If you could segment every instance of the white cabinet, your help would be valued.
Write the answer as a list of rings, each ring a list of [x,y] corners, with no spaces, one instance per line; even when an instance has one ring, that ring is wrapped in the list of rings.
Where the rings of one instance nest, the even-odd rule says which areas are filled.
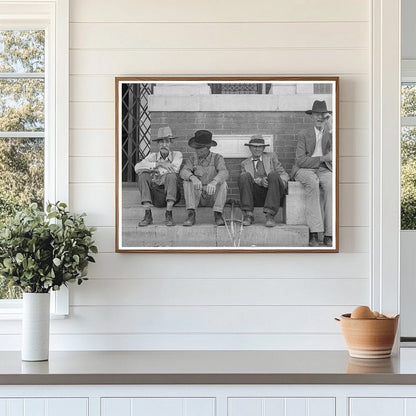
[[[349,416],[412,416],[416,415],[416,398],[350,398],[350,409]]]
[[[228,416],[335,416],[335,398],[228,398]]]
[[[0,401],[0,416],[82,416],[88,416],[88,398],[2,398]]]
[[[215,398],[159,398],[101,398],[101,416],[211,416],[215,415]]]

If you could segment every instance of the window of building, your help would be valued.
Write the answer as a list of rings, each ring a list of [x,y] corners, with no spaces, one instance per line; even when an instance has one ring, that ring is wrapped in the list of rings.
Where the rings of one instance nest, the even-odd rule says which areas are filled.
[[[414,78],[410,77],[406,78],[402,83],[401,92],[401,183],[401,230],[416,230],[416,73]]]
[[[68,0],[57,0],[46,2],[34,0],[30,2],[19,0],[0,0],[0,104],[0,221],[16,209],[31,202],[36,202],[40,207],[47,201],[68,201],[68,5]],[[16,289],[4,287],[0,279],[0,314],[19,312],[21,308],[21,293]],[[67,313],[68,305],[67,290],[53,294],[53,313]]]

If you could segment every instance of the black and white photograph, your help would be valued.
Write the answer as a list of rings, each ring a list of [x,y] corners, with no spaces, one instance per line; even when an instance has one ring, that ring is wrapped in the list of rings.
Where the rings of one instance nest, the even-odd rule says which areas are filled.
[[[116,251],[123,252],[338,252],[338,77],[161,78],[117,77],[116,82]]]

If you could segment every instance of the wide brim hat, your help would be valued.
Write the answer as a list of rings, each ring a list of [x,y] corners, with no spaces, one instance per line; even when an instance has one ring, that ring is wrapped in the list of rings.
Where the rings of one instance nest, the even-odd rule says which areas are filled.
[[[217,142],[213,140],[212,139],[212,134],[210,131],[206,130],[200,130],[196,131],[193,137],[189,139],[188,144],[190,147],[195,148],[200,148],[210,146],[217,146]]]
[[[332,111],[329,111],[327,108],[326,102],[324,101],[315,100],[312,106],[312,109],[310,110],[305,111],[305,113],[310,115],[313,113],[325,113],[332,114]]]
[[[166,127],[160,127],[158,130],[157,137],[151,140],[153,141],[157,141],[165,139],[174,139],[178,138],[173,136],[171,128],[168,126],[164,126]]]
[[[264,138],[261,136],[263,135],[252,135],[249,142],[244,144],[246,146],[263,146],[265,147],[270,145],[268,144],[266,144]]]

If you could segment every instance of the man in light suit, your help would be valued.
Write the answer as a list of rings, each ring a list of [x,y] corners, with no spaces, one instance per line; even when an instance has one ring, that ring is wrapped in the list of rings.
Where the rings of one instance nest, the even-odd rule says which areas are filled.
[[[262,207],[266,217],[265,227],[274,227],[276,224],[274,218],[283,202],[284,196],[286,192],[289,176],[284,169],[275,153],[264,152],[267,145],[261,135],[254,135],[245,146],[249,146],[252,156],[244,160],[241,164],[241,172],[238,183],[240,194],[240,202],[243,213],[243,226],[249,226],[254,222],[253,207]]]
[[[312,117],[314,125],[307,129],[300,131],[297,136],[297,140],[296,159],[292,174],[295,180],[303,184],[306,194],[306,220],[310,230],[309,245],[315,247],[319,245],[318,237],[318,233],[324,232],[324,245],[332,247],[332,134],[331,111],[327,110],[326,102],[316,100],[313,104],[312,109],[305,112]],[[321,189],[322,191],[323,200],[321,202]]]

